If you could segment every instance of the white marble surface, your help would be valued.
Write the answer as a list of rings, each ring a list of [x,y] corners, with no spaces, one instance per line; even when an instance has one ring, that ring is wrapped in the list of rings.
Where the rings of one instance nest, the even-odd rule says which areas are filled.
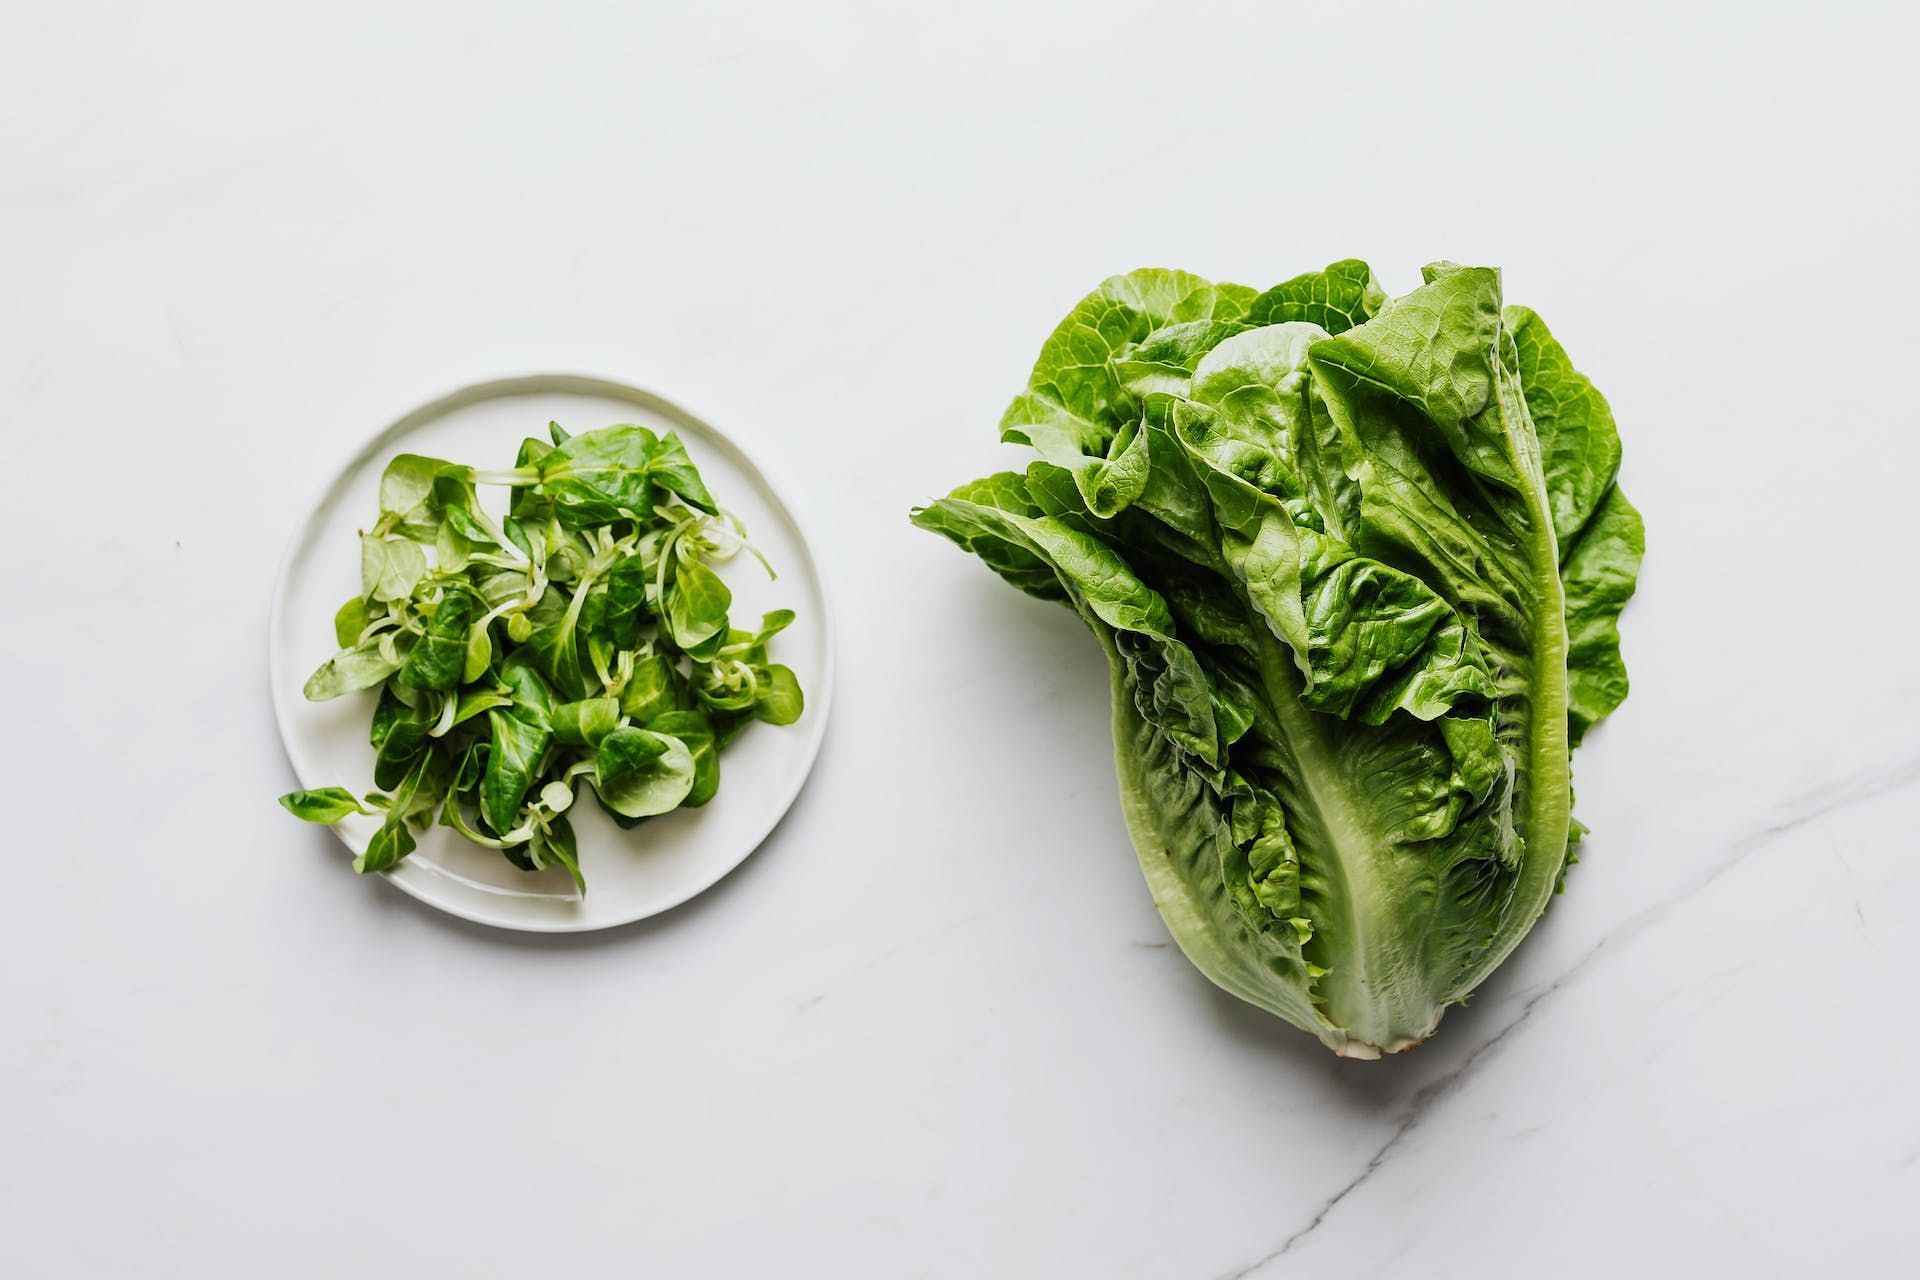
[[[0,1268],[10,1275],[1135,1276],[1896,1274],[1909,1267],[1920,1152],[1914,1073],[1920,941],[1916,434],[1911,36],[1892,6],[1608,6],[1578,24],[1541,6],[1397,9],[1147,6],[776,7],[322,6],[9,4],[0,49],[0,410],[6,440],[7,920],[0,942]],[[1626,628],[1634,697],[1579,756],[1580,812],[1596,831],[1564,899],[1478,1001],[1407,1058],[1354,1064],[1211,989],[1168,947],[1124,839],[1108,763],[1100,660],[1068,614],[1021,598],[903,518],[908,505],[997,463],[992,424],[1051,323],[1104,273],[1153,262],[1262,283],[1352,253],[1404,289],[1428,257],[1497,262],[1613,398],[1652,549]],[[779,474],[816,532],[843,611],[839,706],[818,773],[788,820],[743,870],[685,909],[607,937],[531,940],[458,924],[347,870],[338,848],[272,805],[289,781],[266,702],[264,623],[273,565],[320,468],[396,414],[462,381],[545,367],[597,371],[658,387],[735,433]]]

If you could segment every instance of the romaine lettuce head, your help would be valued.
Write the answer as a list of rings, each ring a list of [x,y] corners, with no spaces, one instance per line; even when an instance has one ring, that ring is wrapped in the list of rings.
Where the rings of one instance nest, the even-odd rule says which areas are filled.
[[[1365,264],[1348,260],[1261,292],[1160,269],[1111,278],[1061,322],[1002,422],[1002,437],[1038,452],[1026,469],[981,479],[914,513],[914,521],[977,554],[1016,587],[1074,608],[1098,639],[1111,665],[1114,744],[1122,803],[1141,867],[1174,939],[1213,982],[1313,1033],[1339,1054],[1370,1058],[1420,1043],[1520,942],[1561,880],[1578,827],[1570,817],[1569,749],[1627,694],[1615,624],[1635,584],[1642,548],[1641,520],[1615,484],[1621,448],[1608,405],[1531,311],[1503,306],[1498,272],[1437,263],[1414,293],[1388,301]]]

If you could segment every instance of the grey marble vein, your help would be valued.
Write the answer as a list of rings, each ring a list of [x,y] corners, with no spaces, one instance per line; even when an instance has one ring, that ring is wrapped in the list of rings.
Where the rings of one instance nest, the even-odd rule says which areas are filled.
[[[1459,1065],[1414,1093],[1405,1114],[1385,1142],[1374,1152],[1360,1172],[1324,1201],[1309,1222],[1285,1239],[1278,1247],[1243,1267],[1223,1274],[1220,1280],[1242,1280],[1286,1254],[1323,1224],[1334,1209],[1367,1181],[1381,1168],[1390,1154],[1429,1117],[1436,1105],[1461,1087],[1474,1067],[1532,1015],[1538,1005],[1560,988],[1564,979],[1557,979],[1525,1000],[1516,1016],[1468,1054]]]
[[[1243,1280],[1283,1257],[1320,1228],[1336,1208],[1370,1180],[1405,1139],[1423,1124],[1439,1103],[1463,1087],[1475,1066],[1502,1045],[1546,999],[1579,977],[1606,947],[1636,938],[1669,917],[1678,907],[1701,894],[1747,857],[1820,820],[1920,782],[1920,757],[1891,770],[1813,790],[1786,807],[1786,813],[1727,842],[1701,874],[1674,896],[1648,906],[1605,935],[1550,982],[1525,998],[1516,1014],[1466,1056],[1458,1066],[1416,1091],[1399,1123],[1357,1174],[1320,1204],[1310,1220],[1266,1254],[1238,1268],[1222,1273],[1219,1280]]]
[[[1842,780],[1804,795],[1788,806],[1786,814],[1728,841],[1698,876],[1672,896],[1647,906],[1604,935],[1550,983],[1547,992],[1559,989],[1584,970],[1607,946],[1632,940],[1670,917],[1677,909],[1706,891],[1747,857],[1820,820],[1920,782],[1920,758],[1914,758],[1889,771]]]

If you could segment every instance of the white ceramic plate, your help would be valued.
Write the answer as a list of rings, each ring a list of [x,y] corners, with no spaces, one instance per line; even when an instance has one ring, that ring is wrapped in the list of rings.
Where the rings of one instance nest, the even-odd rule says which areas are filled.
[[[717,500],[744,520],[749,536],[780,574],[774,582],[744,553],[724,566],[738,623],[780,606],[795,610],[797,620],[772,643],[773,657],[795,670],[806,698],[802,719],[790,726],[752,725],[722,753],[720,793],[707,807],[677,811],[622,832],[589,802],[572,814],[588,893],[580,897],[564,870],[522,873],[497,854],[435,826],[421,836],[417,850],[386,875],[408,893],[447,912],[489,925],[531,931],[584,931],[628,923],[673,907],[706,889],[744,860],[774,827],[796,797],[818,752],[832,699],[832,629],[823,583],[801,530],[769,482],[737,446],[705,423],[657,396],[618,383],[584,376],[545,374],[486,382],[454,392],[405,416],[367,443],[329,483],[289,546],[276,586],[270,622],[270,671],[275,711],[289,758],[302,787],[338,785],[360,792],[370,789],[374,753],[366,737],[376,694],[370,692],[312,704],[302,697],[303,682],[334,650],[332,615],[359,587],[357,533],[376,516],[379,474],[394,453],[414,452],[486,467],[510,467],[522,437],[543,434],[549,419],[577,432],[626,421],[678,433]],[[333,828],[355,854],[363,851],[378,822],[356,815]],[[497,512],[504,510],[505,490],[482,488],[482,498]]]

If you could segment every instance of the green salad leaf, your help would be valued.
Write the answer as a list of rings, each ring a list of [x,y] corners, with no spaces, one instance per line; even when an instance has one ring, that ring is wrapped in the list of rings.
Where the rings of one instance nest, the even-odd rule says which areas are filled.
[[[305,684],[310,701],[375,690],[370,727],[375,791],[361,798],[339,787],[291,792],[280,803],[298,818],[327,825],[368,813],[382,818],[355,870],[388,870],[415,849],[416,831],[435,821],[528,871],[558,865],[585,891],[570,812],[581,784],[621,826],[714,800],[720,784],[720,751],[753,719],[784,725],[800,717],[804,701],[793,671],[768,659],[767,642],[794,618],[790,610],[769,613],[752,633],[731,626],[733,595],[715,567],[750,545],[738,520],[717,504],[680,439],[630,424],[572,435],[553,422],[547,440],[527,438],[510,470],[484,471],[413,453],[392,458],[380,479],[378,519],[361,537],[362,590],[333,617],[336,652]],[[498,517],[480,502],[481,486],[505,486],[511,497]]]
[[[1369,1058],[1417,1044],[1520,943],[1563,878],[1573,834],[1569,751],[1628,691],[1616,622],[1633,590],[1644,541],[1639,517],[1616,485],[1620,442],[1607,404],[1530,310],[1505,307],[1497,271],[1435,263],[1419,289],[1390,301],[1363,262],[1346,260],[1261,292],[1152,269],[1109,279],[1057,328],[1002,422],[1002,438],[1037,451],[1026,469],[977,480],[913,513],[914,523],[956,541],[1021,590],[1074,608],[1098,640],[1110,664],[1116,764],[1124,813],[1154,899],[1184,954],[1221,987],[1311,1032],[1340,1054]]]

